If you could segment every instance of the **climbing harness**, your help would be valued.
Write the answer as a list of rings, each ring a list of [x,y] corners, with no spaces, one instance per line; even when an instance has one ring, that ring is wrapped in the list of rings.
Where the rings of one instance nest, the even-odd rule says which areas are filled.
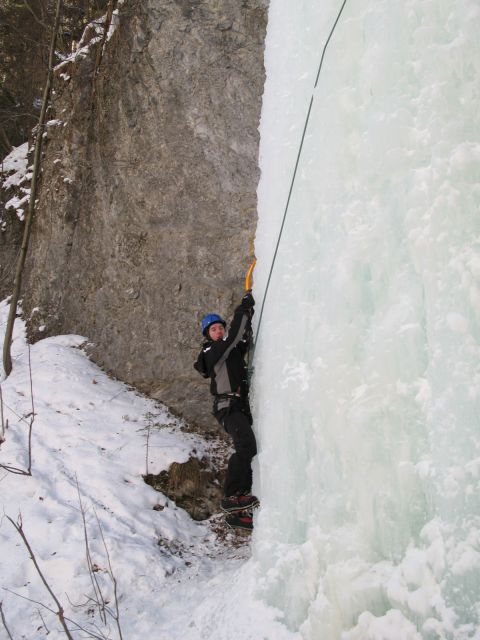
[[[241,399],[241,394],[234,392],[230,392],[232,393],[215,394],[214,398],[213,411],[214,416],[219,410],[227,408],[229,409],[232,401]]]
[[[336,28],[344,8],[346,4],[347,0],[343,0],[342,4],[327,39],[323,49],[313,90],[304,125],[303,131],[290,186],[286,204],[280,229],[272,261],[268,276],[259,316],[255,337],[252,347],[252,354],[251,359],[253,362],[253,354],[260,330],[264,307],[277,254],[283,232],[285,222],[295,181],[298,167],[303,147],[306,132],[308,125],[314,97],[314,93],[317,86],[325,55],[328,45]]]

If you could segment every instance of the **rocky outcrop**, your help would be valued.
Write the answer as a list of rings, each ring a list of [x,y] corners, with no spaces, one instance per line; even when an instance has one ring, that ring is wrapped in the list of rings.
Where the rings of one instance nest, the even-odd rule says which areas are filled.
[[[63,332],[75,332],[89,337],[92,357],[109,372],[166,403],[175,412],[203,426],[212,425],[207,385],[191,367],[202,342],[198,324],[204,312],[215,311],[228,316],[242,294],[243,278],[251,257],[256,218],[258,127],[264,78],[263,51],[266,20],[265,0],[126,0],[119,10],[119,23],[100,60],[97,44],[57,71],[56,95],[46,145],[39,206],[27,267],[24,307],[28,312],[38,308],[29,321],[32,338]]]

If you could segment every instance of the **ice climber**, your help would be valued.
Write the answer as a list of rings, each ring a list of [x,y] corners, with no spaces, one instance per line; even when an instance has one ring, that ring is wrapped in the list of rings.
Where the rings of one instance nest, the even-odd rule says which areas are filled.
[[[218,421],[232,438],[235,451],[229,460],[224,488],[225,497],[221,502],[221,509],[227,514],[226,523],[231,527],[236,528],[253,529],[253,524],[250,510],[259,504],[258,499],[251,495],[252,477],[251,462],[257,451],[255,438],[252,428],[252,420],[248,398],[248,385],[247,368],[244,358],[248,350],[251,333],[251,319],[253,315],[254,299],[251,293],[247,293],[235,311],[228,333],[226,335],[226,323],[217,313],[211,313],[204,316],[201,323],[202,332],[206,340],[194,366],[197,371],[205,378],[210,378],[210,392],[214,396],[213,413]]]

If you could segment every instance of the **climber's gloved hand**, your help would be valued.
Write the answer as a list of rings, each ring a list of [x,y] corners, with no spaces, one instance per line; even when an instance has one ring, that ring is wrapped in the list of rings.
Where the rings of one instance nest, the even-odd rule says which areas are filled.
[[[241,304],[241,305],[244,309],[248,310],[253,308],[255,304],[255,301],[252,294],[249,292],[247,293],[246,293],[242,299]]]

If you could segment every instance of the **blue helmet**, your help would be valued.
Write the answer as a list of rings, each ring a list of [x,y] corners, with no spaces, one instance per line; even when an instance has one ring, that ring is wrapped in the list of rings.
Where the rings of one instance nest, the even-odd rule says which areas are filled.
[[[201,323],[202,333],[205,337],[208,337],[208,330],[211,325],[215,323],[221,323],[226,328],[226,322],[219,315],[214,313],[206,314],[202,319]]]

